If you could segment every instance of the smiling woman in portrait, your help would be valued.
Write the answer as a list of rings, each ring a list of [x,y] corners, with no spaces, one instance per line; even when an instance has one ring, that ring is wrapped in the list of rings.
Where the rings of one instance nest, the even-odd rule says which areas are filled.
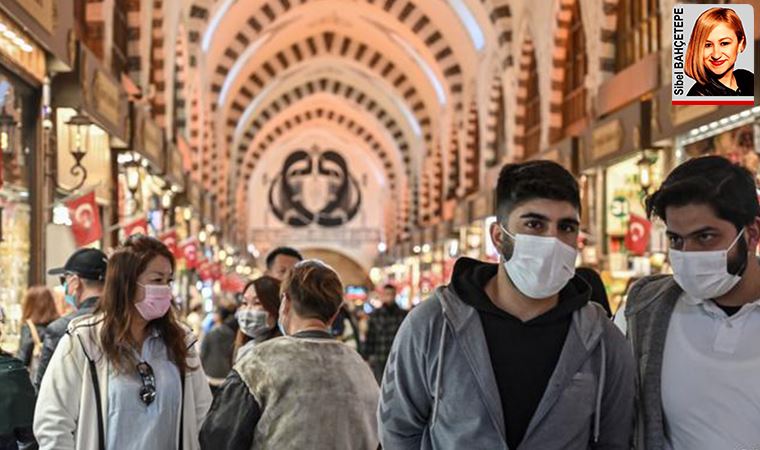
[[[744,69],[735,69],[738,54],[746,49],[745,31],[741,21],[736,12],[732,9],[715,7],[707,10],[699,16],[692,31],[686,55],[685,73],[697,82],[688,92],[688,96],[753,96],[754,77],[753,73]]]

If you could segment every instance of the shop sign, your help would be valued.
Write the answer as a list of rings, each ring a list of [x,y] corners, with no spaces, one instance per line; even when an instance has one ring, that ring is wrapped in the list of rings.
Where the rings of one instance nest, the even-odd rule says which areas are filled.
[[[126,93],[118,82],[107,73],[100,63],[96,56],[83,46],[80,46],[79,72],[81,92],[72,86],[64,84],[56,87],[53,91],[64,94],[58,96],[63,100],[59,106],[77,107],[81,104],[85,108],[87,113],[96,119],[111,137],[121,141],[117,146],[124,146],[128,139],[128,124],[129,106]]]
[[[184,174],[183,157],[179,149],[170,142],[167,147],[167,160],[168,168],[166,172],[174,183],[181,187],[179,188],[184,188]]]
[[[206,193],[203,198],[203,216],[205,221],[215,223],[216,221],[214,203],[214,198],[213,194]]]
[[[146,157],[147,157],[161,168],[163,159],[163,134],[161,128],[152,120],[145,117],[144,128],[144,144],[143,149]]]
[[[102,70],[98,69],[94,73],[91,90],[89,91],[90,97],[89,102],[97,112],[112,124],[117,124],[120,120],[120,113],[119,85],[115,84]]]
[[[6,15],[0,9],[0,24],[5,27],[5,33],[13,33],[15,40],[8,39],[4,34],[0,36],[0,55],[10,60],[24,74],[30,76],[36,81],[41,83],[44,79],[46,75],[46,62],[45,53],[32,39],[32,38],[19,27]]]
[[[625,157],[636,151],[651,146],[651,128],[650,124],[651,106],[649,101],[642,102],[636,101],[607,118],[603,120],[584,136],[585,145],[582,146],[582,154],[581,169],[584,170],[590,167],[607,163],[614,159]]]
[[[621,120],[618,119],[597,128],[592,132],[591,149],[591,160],[596,161],[616,152],[622,147],[623,141],[623,128]]]
[[[54,0],[16,0],[14,1],[41,25],[45,31],[52,34],[54,26]]]
[[[188,186],[188,198],[190,205],[198,209],[202,206],[201,203],[201,198],[200,183],[190,183]]]

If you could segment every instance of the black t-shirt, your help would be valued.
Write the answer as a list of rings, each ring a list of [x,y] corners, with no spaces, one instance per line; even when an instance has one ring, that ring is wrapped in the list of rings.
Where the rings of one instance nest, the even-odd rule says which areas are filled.
[[[494,375],[499,392],[505,423],[508,448],[517,448],[522,440],[553,373],[565,342],[572,319],[572,313],[589,302],[590,289],[587,283],[575,277],[561,292],[558,306],[531,321],[524,322],[495,306],[484,291],[485,284],[497,274],[498,265],[463,258],[458,261],[452,278],[455,291],[462,300],[477,310],[482,324]]]

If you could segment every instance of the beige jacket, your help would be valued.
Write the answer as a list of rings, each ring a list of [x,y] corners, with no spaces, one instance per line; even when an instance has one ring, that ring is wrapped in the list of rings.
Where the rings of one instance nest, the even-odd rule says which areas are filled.
[[[41,384],[34,419],[34,433],[39,443],[40,450],[99,450],[98,417],[94,389],[89,366],[88,357],[95,361],[102,407],[103,426],[106,442],[108,409],[108,379],[109,363],[102,356],[97,338],[102,327],[102,316],[86,316],[71,323],[66,334],[57,346]],[[199,450],[198,433],[212,399],[203,371],[199,369],[186,373],[185,378],[184,403],[183,450]],[[191,367],[200,367],[195,337],[188,331],[187,342],[190,351],[188,362]]]

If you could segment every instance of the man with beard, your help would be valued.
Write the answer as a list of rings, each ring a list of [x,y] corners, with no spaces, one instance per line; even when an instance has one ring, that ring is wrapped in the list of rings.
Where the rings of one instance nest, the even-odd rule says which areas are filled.
[[[629,345],[598,304],[589,302],[592,288],[575,273],[580,216],[580,197],[577,182],[566,169],[550,161],[534,161],[502,167],[496,190],[496,221],[490,229],[491,239],[502,255],[500,264],[490,264],[466,258],[457,261],[450,285],[438,289],[430,300],[423,302],[405,319],[394,342],[383,381],[378,417],[383,448],[399,449],[575,449],[628,449],[633,424],[635,375]]]
[[[749,171],[719,156],[709,156],[691,160],[674,169],[660,188],[647,201],[647,212],[665,221],[670,245],[669,256],[674,275],[646,277],[632,287],[626,306],[627,331],[638,363],[639,396],[635,436],[635,449],[699,450],[704,449],[756,448],[760,442],[760,381],[760,347],[756,344],[760,336],[760,264],[754,255],[760,238],[760,208],[753,176]]]

